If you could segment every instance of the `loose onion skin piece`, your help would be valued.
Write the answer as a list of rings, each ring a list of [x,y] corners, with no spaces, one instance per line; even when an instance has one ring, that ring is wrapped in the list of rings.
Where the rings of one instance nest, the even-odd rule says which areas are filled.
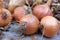
[[[25,17],[25,11],[24,7],[18,7],[14,10],[14,14],[13,14],[16,21],[19,21],[24,15]]]
[[[27,35],[33,34],[37,31],[39,23],[39,21],[34,15],[30,14],[27,15],[23,16],[21,19],[19,23],[21,24],[25,22],[26,22],[25,26],[26,26],[24,31],[22,32]]]
[[[12,19],[12,15],[11,14],[7,9],[1,8],[0,11],[0,27],[6,26]]]
[[[47,16],[41,19],[41,26],[42,24],[44,28],[43,28],[42,32],[44,32],[43,36],[44,35],[47,37],[52,37],[53,36],[58,32],[59,28],[59,23],[57,19],[51,16]]]
[[[8,7],[8,10],[11,12],[13,12],[16,7],[19,6],[23,6],[25,4],[25,0],[10,0]]]

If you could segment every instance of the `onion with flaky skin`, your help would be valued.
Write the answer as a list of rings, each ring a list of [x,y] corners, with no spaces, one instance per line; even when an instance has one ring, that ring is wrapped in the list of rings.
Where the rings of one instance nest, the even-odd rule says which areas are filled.
[[[37,31],[39,23],[39,21],[34,15],[30,14],[23,16],[19,22],[20,24],[25,23],[25,27],[24,25],[25,28],[23,29],[23,33],[27,35],[33,34]]]
[[[47,37],[52,37],[53,36],[58,32],[59,28],[59,23],[57,19],[51,16],[47,16],[41,19],[41,25],[43,26],[42,33],[43,31],[43,35],[45,35]]]

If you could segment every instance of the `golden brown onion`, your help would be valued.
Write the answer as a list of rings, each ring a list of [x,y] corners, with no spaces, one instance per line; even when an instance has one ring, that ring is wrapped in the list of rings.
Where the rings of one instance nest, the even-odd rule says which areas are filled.
[[[53,36],[58,32],[59,28],[59,23],[57,19],[51,16],[47,16],[43,18],[42,17],[41,24],[42,26],[43,24],[43,31],[41,31],[45,34],[42,35],[45,35],[47,37],[52,37]]]
[[[14,11],[14,17],[16,21],[18,21],[25,15],[25,11],[24,7],[17,7]]]
[[[5,26],[11,21],[12,17],[11,13],[6,9],[2,8],[0,10],[0,27]]]
[[[25,31],[24,29],[23,33],[28,35],[33,34],[37,31],[39,23],[39,21],[34,15],[30,14],[23,16],[20,21],[19,23],[21,23],[19,24],[25,23]]]
[[[33,9],[33,13],[40,21],[41,19],[42,18],[46,16],[52,16],[53,15],[51,9],[49,7],[51,3],[51,0],[48,0],[46,4],[43,5],[43,4],[36,5]]]

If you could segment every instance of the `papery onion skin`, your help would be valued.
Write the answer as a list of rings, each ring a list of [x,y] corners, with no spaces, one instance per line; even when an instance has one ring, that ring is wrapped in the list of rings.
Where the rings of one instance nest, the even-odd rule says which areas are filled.
[[[13,12],[15,8],[19,6],[23,6],[25,4],[25,0],[10,0],[10,1],[8,5],[8,10],[11,12]]]

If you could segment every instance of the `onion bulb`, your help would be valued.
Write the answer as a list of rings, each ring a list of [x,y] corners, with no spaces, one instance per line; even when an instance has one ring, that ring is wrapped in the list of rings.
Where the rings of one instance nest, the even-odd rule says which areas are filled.
[[[19,22],[20,24],[25,23],[25,26],[23,27],[25,27],[23,31],[23,33],[27,35],[34,34],[38,29],[39,21],[34,15],[30,14],[23,16]]]
[[[51,16],[47,16],[41,19],[41,25],[43,26],[42,33],[43,31],[43,35],[45,35],[47,37],[51,37],[55,35],[55,33],[56,35],[59,29],[59,23],[57,19]]]

